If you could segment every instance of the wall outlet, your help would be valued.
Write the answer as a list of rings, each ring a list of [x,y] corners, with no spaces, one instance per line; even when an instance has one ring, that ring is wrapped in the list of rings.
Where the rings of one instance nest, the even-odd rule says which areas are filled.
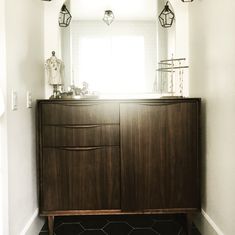
[[[17,92],[13,90],[12,91],[12,109],[13,111],[17,110],[18,106],[18,101]]]
[[[27,95],[26,93],[27,97],[27,108],[32,108],[32,104],[33,100],[32,102],[32,96],[31,92],[27,91]]]

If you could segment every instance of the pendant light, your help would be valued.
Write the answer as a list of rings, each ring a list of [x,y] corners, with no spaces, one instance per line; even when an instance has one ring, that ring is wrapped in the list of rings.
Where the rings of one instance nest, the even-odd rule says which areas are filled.
[[[159,19],[160,23],[162,27],[167,28],[171,27],[175,18],[175,14],[173,12],[170,8],[168,4],[168,1],[167,1],[165,6],[161,13],[160,12]]]
[[[104,17],[103,16],[103,21],[109,26],[114,20],[114,15],[112,11],[110,10],[105,10]]]
[[[65,27],[69,26],[69,25],[71,21],[72,17],[65,4],[64,3],[59,14],[59,26],[61,27]]]
[[[180,0],[183,2],[193,2],[193,0]]]

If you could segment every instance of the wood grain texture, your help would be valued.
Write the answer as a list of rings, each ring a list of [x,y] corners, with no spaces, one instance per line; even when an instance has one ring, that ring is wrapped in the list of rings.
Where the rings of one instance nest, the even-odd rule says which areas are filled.
[[[120,141],[119,132],[119,124],[114,124],[112,125],[91,125],[81,126],[83,125],[77,126],[62,126],[64,125],[56,126],[43,126],[42,134],[43,136],[43,146],[48,147],[71,146],[109,146],[114,145],[119,146],[119,139]]]
[[[88,210],[111,209],[115,209],[120,208],[120,172],[119,147],[105,147],[105,148],[88,151],[68,151],[51,148],[44,148],[43,152],[44,156],[43,163],[43,171],[42,180],[43,184],[42,189],[42,195],[41,210],[45,210],[49,211],[56,210]]]
[[[75,103],[66,102],[62,103],[47,103],[43,105],[42,109],[43,117],[42,115],[43,120],[43,124],[99,124],[103,124],[108,123],[112,124],[119,123],[119,103],[93,102],[88,102],[84,101],[82,104],[81,102]]]
[[[165,157],[165,166],[166,192],[167,206],[168,208],[181,207],[185,208],[190,207],[200,208],[199,191],[199,166],[198,161],[199,157],[198,153],[199,149],[199,136],[198,130],[199,116],[198,103],[189,103],[185,104],[179,103],[167,108],[166,113],[166,127],[165,144],[166,148]]]
[[[173,100],[170,105],[137,104],[121,104],[120,109],[120,124],[121,146],[121,170],[122,184],[121,193],[122,209],[128,211],[136,210],[170,208],[200,208],[198,190],[199,190],[198,179],[199,175],[198,162],[198,116],[197,103],[178,103]]]
[[[169,209],[149,209],[143,210],[137,211],[139,210],[133,211],[125,211],[118,209],[120,210],[85,210],[67,210],[55,211],[57,210],[51,211],[41,211],[40,214],[42,216],[59,216],[66,215],[64,216],[79,215],[126,215],[145,214],[180,214],[184,213],[188,214],[200,212],[200,210],[195,208],[171,208]]]
[[[77,101],[73,100],[44,100],[38,101],[37,110],[37,145],[39,188],[40,214],[54,216],[60,215],[121,214],[186,213],[195,212],[200,209],[199,171],[200,149],[200,99],[167,99],[145,100],[122,100],[118,101],[106,100]]]
[[[121,164],[122,190],[122,209],[128,211],[150,209],[157,209],[166,207],[164,172],[164,148],[165,148],[163,136],[165,131],[165,106],[152,106],[136,104],[121,104],[120,109],[120,120],[121,150]]]
[[[54,233],[54,216],[48,216],[48,225],[49,235],[53,235]]]

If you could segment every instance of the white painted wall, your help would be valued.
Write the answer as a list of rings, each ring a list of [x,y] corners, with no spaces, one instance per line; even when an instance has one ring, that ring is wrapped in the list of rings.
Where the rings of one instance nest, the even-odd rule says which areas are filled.
[[[170,1],[168,4],[170,8],[175,14],[175,19],[172,26],[169,28],[162,28],[159,22],[157,27],[158,37],[158,61],[167,59],[171,59],[173,54],[173,58],[186,58],[185,66],[189,64],[189,54],[188,50],[189,46],[188,44],[189,40],[188,9],[189,3],[184,3],[181,1]],[[184,90],[183,95],[188,97],[188,90],[189,76],[187,68],[184,72]],[[160,14],[166,4],[167,0],[158,0],[158,15]]]
[[[70,27],[65,27],[60,29],[61,48],[61,58],[64,63],[64,81],[63,87],[66,92],[68,88],[71,84],[72,72],[72,63],[71,52],[72,48],[71,31],[71,27],[69,26]],[[67,9],[70,9],[70,1],[66,1],[66,5]],[[56,27],[58,28],[58,22]]]
[[[0,0],[0,234],[8,234],[8,228],[9,230],[8,223],[8,171],[7,150],[7,116],[5,111],[6,103],[6,68],[5,33],[5,0]]]
[[[171,1],[171,4],[174,10],[175,16],[175,53],[173,49],[173,51],[175,55],[175,57],[184,57],[188,59],[188,49],[189,35],[188,16],[188,6],[191,6],[187,3],[183,3],[182,1]],[[171,50],[168,50],[169,55],[171,55]]]
[[[6,92],[7,104],[6,108],[7,122],[6,128],[7,132],[8,173],[9,203],[9,235],[24,235],[30,225],[29,221],[34,218],[38,207],[37,198],[36,175],[35,111],[35,99],[44,97],[44,73],[43,64],[44,58],[43,37],[44,33],[43,28],[43,1],[25,0],[18,1],[12,0],[5,1],[6,7],[5,13],[6,31],[5,30],[6,38]],[[18,108],[15,112],[11,110],[11,92],[13,88],[18,93]],[[34,100],[32,109],[26,109],[26,91],[31,91]],[[39,228],[42,224],[39,220],[35,221],[38,225],[37,231],[32,232],[30,235],[38,234]],[[8,233],[3,234],[8,235]]]
[[[170,1],[168,4],[171,10],[174,12],[175,16],[175,20],[173,24],[170,28],[165,28],[161,27],[159,23],[157,24],[159,25],[158,29],[159,33],[159,47],[162,48],[166,47],[165,43],[166,44],[167,44],[166,52],[165,53],[160,51],[159,54],[160,57],[159,60],[168,59],[166,58],[170,59],[173,53],[175,58],[183,57],[188,58],[188,43],[189,39],[188,22],[188,8],[189,4],[182,3],[181,1]],[[167,1],[165,0],[158,0],[158,15],[160,14],[164,7]],[[156,19],[158,23],[159,22],[158,18],[156,18]]]
[[[56,53],[56,57],[60,59],[61,59],[61,30],[58,24],[58,18],[60,10],[65,0],[54,0],[50,2],[44,1],[46,2],[42,2],[44,6],[44,61],[50,57],[51,57],[53,51],[57,52]],[[48,83],[48,81],[45,81],[45,97],[48,98],[52,95],[52,88]]]
[[[198,0],[190,4],[190,21],[189,25],[190,31],[190,41],[189,45],[190,51],[190,96],[198,96],[203,98],[203,130],[202,189],[203,189],[202,202],[203,213],[215,228],[218,234],[231,235],[235,235],[235,218],[234,214],[235,210],[235,113],[235,74],[234,70],[235,66],[235,31],[234,22],[235,0],[216,1],[212,0]],[[202,229],[202,235],[211,235]]]

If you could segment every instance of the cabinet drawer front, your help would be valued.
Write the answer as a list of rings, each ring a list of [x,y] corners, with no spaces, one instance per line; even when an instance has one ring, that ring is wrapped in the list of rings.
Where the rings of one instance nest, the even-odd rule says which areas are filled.
[[[104,146],[119,145],[119,124],[113,125],[80,125],[74,126],[76,125],[70,126],[43,126],[43,146],[51,147],[66,146]]]
[[[96,124],[119,123],[119,103],[103,103],[87,102],[83,101],[78,103],[65,102],[61,103],[47,103],[42,105],[42,120],[43,124]]]
[[[120,209],[120,170],[119,147],[112,147],[98,148],[93,148],[74,148],[73,151],[69,150],[62,150],[54,148],[44,148],[43,151],[44,158],[42,160],[42,164],[43,168],[41,172],[41,207],[43,211],[60,210],[88,210],[111,209]]]

